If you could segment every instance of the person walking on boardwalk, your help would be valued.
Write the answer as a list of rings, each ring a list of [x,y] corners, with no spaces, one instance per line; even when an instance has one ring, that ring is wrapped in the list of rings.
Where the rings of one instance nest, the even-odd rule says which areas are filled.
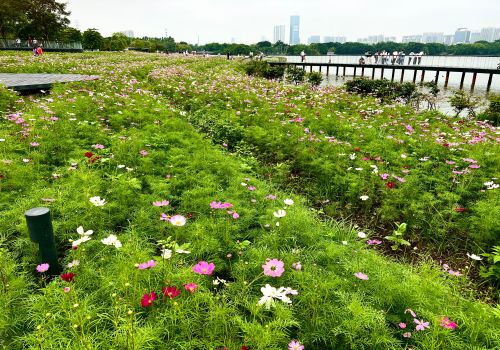
[[[414,54],[414,52],[410,52],[408,56],[409,59],[408,64],[409,65],[411,64]]]
[[[43,54],[43,52],[42,45],[40,44],[37,49],[37,55],[41,57]]]
[[[36,46],[34,46],[33,49],[33,54],[34,56],[38,56],[38,51]]]
[[[304,50],[302,50],[300,54],[301,58],[301,62],[305,62],[306,59],[306,55]]]
[[[424,52],[422,51],[418,53],[418,65],[420,65],[422,60],[422,56],[424,55]]]
[[[404,65],[405,61],[405,53],[406,52],[402,51],[400,53],[400,65]]]
[[[378,51],[374,53],[374,60],[375,64],[377,64],[379,59],[379,53]]]

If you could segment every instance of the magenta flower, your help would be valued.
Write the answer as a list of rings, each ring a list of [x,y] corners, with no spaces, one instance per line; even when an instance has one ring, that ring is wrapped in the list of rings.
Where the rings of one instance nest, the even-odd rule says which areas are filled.
[[[304,347],[299,341],[293,340],[288,344],[288,350],[304,350]]]
[[[419,320],[415,318],[414,321],[417,325],[416,327],[416,331],[422,331],[429,327],[429,322],[424,322],[423,320]]]
[[[48,271],[49,267],[49,264],[48,263],[44,263],[39,265],[36,267],[37,272],[42,273]]]
[[[137,267],[139,270],[143,270],[152,268],[156,266],[158,264],[153,260],[149,260],[149,261],[142,263],[138,264]]]
[[[296,270],[296,271],[300,271],[302,268],[301,262],[296,262],[292,263],[292,268]]]
[[[367,244],[370,245],[378,245],[382,244],[382,241],[375,239],[370,239],[372,240],[367,240]]]
[[[215,268],[215,266],[213,263],[209,263],[205,261],[200,261],[197,265],[193,266],[193,272],[203,275],[211,275],[213,272]]]
[[[444,317],[441,321],[440,325],[444,328],[449,329],[456,329],[457,325],[456,323],[450,320],[449,319],[448,317]]]
[[[407,325],[406,324],[406,323],[401,322],[400,324],[399,322],[399,326],[401,329],[405,329]]]
[[[279,277],[283,274],[284,270],[284,262],[276,259],[271,259],[266,262],[266,264],[262,265],[262,267],[264,271],[264,275],[272,277]]]
[[[148,156],[149,152],[148,152],[145,150],[140,150],[139,152],[141,156],[145,157]]]
[[[363,280],[367,280],[370,278],[367,275],[361,272],[357,272],[359,273],[356,273],[353,275],[359,279]]]
[[[248,189],[250,191],[255,191],[256,189],[256,187],[254,186],[249,186]]]
[[[156,201],[152,203],[154,207],[155,206],[158,207],[167,206],[169,205],[169,201],[167,200],[164,200],[160,201]]]
[[[31,141],[30,146],[34,147],[38,147],[39,145],[39,143],[37,142],[32,142]]]
[[[153,302],[157,299],[157,294],[153,291],[152,290],[150,294],[147,294],[149,293],[144,294],[141,300],[141,306],[146,307],[147,307],[151,306]]]
[[[161,212],[160,220],[165,221],[170,221],[170,216],[166,215],[168,214],[162,213]]]
[[[222,203],[220,202],[212,201],[210,204],[210,208],[215,209],[227,209],[232,207],[233,205],[232,203],[226,202]]]
[[[192,283],[185,284],[184,286],[185,290],[191,293],[194,293],[196,290],[198,286],[194,283],[190,282]]]
[[[105,147],[104,145],[100,144],[95,144],[91,147],[94,147],[96,149],[104,149]]]

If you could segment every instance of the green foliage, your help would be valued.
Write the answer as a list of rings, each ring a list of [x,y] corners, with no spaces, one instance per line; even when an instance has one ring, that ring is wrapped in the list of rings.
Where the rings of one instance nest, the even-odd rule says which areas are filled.
[[[401,99],[407,103],[409,103],[415,96],[417,92],[417,88],[415,84],[408,82],[403,83],[393,82],[384,79],[378,80],[371,80],[367,78],[356,78],[345,83],[347,91],[364,95],[372,95],[384,101],[392,101],[396,99]]]
[[[489,96],[488,94],[489,105],[487,109],[482,113],[477,116],[479,120],[487,120],[493,124],[495,126],[500,126],[500,94],[490,94]]]
[[[471,94],[463,90],[459,90],[454,92],[452,96],[449,99],[450,104],[456,112],[456,116],[459,116],[462,111],[467,110],[469,116],[474,117],[476,113],[475,110],[478,106],[479,102],[479,99]]]
[[[313,86],[320,86],[323,80],[323,75],[319,72],[311,72],[307,74],[307,82]]]
[[[81,42],[82,40],[82,34],[78,29],[69,27],[66,27],[60,31],[57,38],[63,42]]]
[[[10,111],[11,109],[14,105],[15,100],[17,99],[17,95],[14,91],[10,90],[9,90],[2,85],[0,83],[0,117],[4,114]]]
[[[103,44],[103,38],[101,34],[95,29],[88,29],[83,33],[82,38],[82,45],[85,50],[100,50]]]
[[[244,68],[247,74],[249,75],[266,78],[267,79],[282,79],[284,75],[285,71],[285,66],[271,66],[268,62],[264,61],[253,60],[245,64]]]
[[[121,33],[113,33],[112,38],[111,36],[109,44],[111,52],[112,51],[122,51],[127,48],[129,43],[129,39],[125,34]]]
[[[487,262],[488,266],[484,267],[483,265],[481,268],[480,275],[485,278],[491,280],[495,285],[500,285],[500,246],[494,246],[491,253],[487,253],[481,254],[487,258]]]
[[[389,236],[385,236],[384,238],[394,243],[391,246],[392,250],[398,250],[400,247],[400,245],[408,246],[412,245],[407,241],[403,238],[403,236],[406,231],[407,226],[406,222],[401,224],[397,224],[397,229],[393,231],[393,233]]]
[[[299,84],[303,83],[306,77],[306,73],[304,69],[300,67],[291,65],[293,66],[287,66],[285,73],[286,80],[288,83]]]
[[[0,347],[8,349],[240,349],[244,345],[251,349],[272,350],[285,349],[290,339],[297,339],[309,349],[402,349],[406,348],[493,349],[500,345],[497,310],[479,300],[467,286],[467,277],[452,277],[430,262],[409,266],[384,257],[356,236],[356,230],[334,221],[322,220],[307,204],[327,200],[340,211],[351,209],[358,216],[401,215],[422,226],[423,218],[438,229],[449,222],[459,222],[458,213],[449,210],[457,201],[466,204],[484,201],[481,184],[496,163],[491,144],[461,145],[463,152],[452,159],[476,156],[483,166],[472,175],[482,180],[449,184],[449,171],[442,163],[417,161],[423,154],[448,160],[447,148],[436,144],[434,134],[427,139],[412,139],[402,124],[422,122],[431,135],[437,128],[451,134],[457,126],[461,133],[476,133],[473,126],[437,115],[428,119],[401,106],[388,107],[373,99],[347,95],[342,89],[311,89],[309,85],[293,86],[263,79],[250,79],[236,70],[241,64],[221,59],[201,59],[133,53],[48,54],[43,61],[34,62],[31,57],[1,53],[1,69],[22,72],[37,70],[99,74],[101,80],[56,85],[51,96],[24,97],[17,105],[29,127],[2,118],[0,128],[2,160],[13,160],[3,164],[0,197],[0,308]],[[29,241],[24,219],[25,209],[41,205],[50,207],[63,270],[77,274],[72,282],[47,278],[34,271],[39,262],[36,245]],[[369,163],[396,175],[409,163],[411,173],[398,189],[388,190],[375,173],[346,170],[350,167],[367,167],[368,152],[384,157]],[[257,305],[265,285],[292,287],[299,294],[290,296],[292,304],[276,300],[270,309]],[[262,265],[272,257],[283,261],[285,270],[281,277],[262,276]],[[77,227],[94,230],[91,240],[72,250],[69,241],[78,238]],[[192,267],[200,261],[214,262],[216,271],[210,276],[194,274]],[[409,307],[430,325],[424,332],[414,332],[414,319],[404,312]],[[188,220],[181,228],[159,218],[182,213]],[[210,206],[212,201],[230,202],[238,217]],[[148,307],[141,307],[141,297],[154,290],[160,297]],[[113,233],[123,245],[118,249],[100,242]],[[176,286],[181,294],[173,299],[160,293],[165,286]],[[444,329],[440,324],[443,315],[458,323],[457,330]],[[88,198],[98,195],[107,200],[103,207],[92,206]],[[413,337],[405,339],[398,323],[406,322]],[[158,265],[141,271],[135,265],[152,260]],[[332,134],[345,143],[319,142]],[[302,195],[293,194],[293,181],[300,181]],[[183,288],[191,281],[199,286],[193,294]],[[405,140],[405,144],[387,141],[386,134]],[[256,158],[242,158],[239,149],[245,149]],[[273,212],[286,208],[286,215],[278,220]],[[168,199],[169,204],[159,208],[151,203]],[[359,193],[370,194],[370,200],[360,203]],[[161,258],[163,248],[172,250],[170,258]],[[391,210],[370,210],[375,205],[386,205]],[[364,272],[370,280],[359,280],[354,274]],[[273,167],[281,167],[279,180],[274,177]],[[291,264],[300,261],[303,269],[296,271]],[[371,235],[381,234],[374,224]],[[357,128],[362,122],[374,127]],[[77,267],[67,265],[79,259]],[[95,157],[84,156],[91,151]]]

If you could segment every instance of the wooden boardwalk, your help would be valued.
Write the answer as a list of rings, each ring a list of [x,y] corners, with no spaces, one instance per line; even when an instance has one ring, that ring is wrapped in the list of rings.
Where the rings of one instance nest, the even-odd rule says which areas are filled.
[[[460,89],[463,89],[466,73],[472,73],[472,78],[471,91],[473,91],[475,86],[476,80],[478,74],[484,74],[488,75],[487,91],[490,91],[493,75],[500,75],[500,69],[471,68],[465,67],[428,66],[416,65],[401,65],[361,64],[337,63],[318,63],[296,62],[276,62],[270,61],[270,65],[299,66],[305,70],[307,66],[312,73],[314,67],[319,67],[319,72],[322,72],[322,68],[326,68],[326,75],[328,76],[330,72],[330,68],[335,68],[335,75],[339,77],[339,68],[342,68],[342,76],[346,76],[346,68],[354,68],[354,77],[359,72],[361,76],[365,76],[365,70],[371,71],[371,78],[376,80],[375,71],[380,69],[380,79],[385,79],[384,71],[390,71],[391,82],[396,79],[395,74],[396,70],[401,71],[399,80],[403,82],[405,71],[411,71],[413,74],[413,83],[417,83],[417,72],[420,71],[420,75],[419,80],[423,83],[426,71],[434,72],[433,80],[438,84],[439,72],[445,72],[446,74],[444,85],[447,88],[450,72],[462,72],[460,84]]]
[[[5,73],[0,73],[0,83],[11,89],[18,91],[24,91],[47,90],[51,88],[54,83],[72,82],[90,80],[96,80],[100,77],[75,74],[27,74]]]

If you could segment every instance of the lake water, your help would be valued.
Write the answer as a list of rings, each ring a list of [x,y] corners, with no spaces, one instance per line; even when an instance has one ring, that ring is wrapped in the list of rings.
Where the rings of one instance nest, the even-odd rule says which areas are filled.
[[[462,67],[475,68],[496,69],[500,61],[500,56],[423,56],[420,65],[425,66],[450,67]],[[361,55],[351,56],[306,56],[306,63],[334,63],[357,64]],[[346,77],[335,77],[335,68],[330,68],[328,83],[334,85],[342,85],[345,81],[353,78],[354,68],[346,68]],[[475,94],[485,94],[488,78],[488,74],[478,74],[476,79]],[[462,72],[450,72],[448,89],[459,89]],[[500,74],[493,75],[491,88],[491,92],[500,92]],[[464,89],[470,89],[472,81],[472,73],[467,73],[464,82]],[[391,79],[393,65],[385,65],[384,78]],[[425,74],[424,81],[434,81],[436,72],[428,70]],[[287,62],[296,63],[300,63],[301,59],[300,56],[286,56]],[[413,71],[405,70],[404,81],[413,81]],[[443,87],[445,78],[445,72],[440,72],[438,83]],[[394,80],[399,82],[401,75],[401,68],[396,68]],[[372,72],[372,68],[365,68],[364,76],[371,78]],[[375,77],[380,79],[381,73],[381,69],[375,69]],[[417,72],[417,81],[420,81],[421,72]],[[360,76],[362,70],[358,67],[356,74]],[[342,75],[343,69],[339,67],[339,75]],[[319,67],[313,67],[313,71],[319,71]],[[405,58],[405,64],[408,64],[408,55]],[[323,66],[323,74],[326,74],[326,70]]]

